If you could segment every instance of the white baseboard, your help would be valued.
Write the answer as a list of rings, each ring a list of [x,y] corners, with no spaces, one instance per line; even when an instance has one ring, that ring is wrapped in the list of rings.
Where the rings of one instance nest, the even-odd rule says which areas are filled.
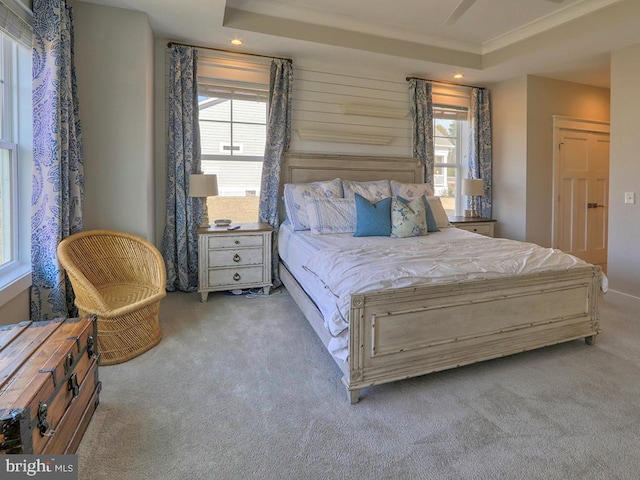
[[[631,308],[640,308],[640,298],[626,293],[610,289],[603,297],[605,303]]]

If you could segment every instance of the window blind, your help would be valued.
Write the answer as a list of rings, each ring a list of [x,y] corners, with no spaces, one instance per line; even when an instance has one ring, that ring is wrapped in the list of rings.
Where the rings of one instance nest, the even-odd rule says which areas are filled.
[[[29,49],[32,49],[32,17],[25,11],[26,7],[21,7],[16,1],[8,0],[0,0],[0,31],[21,45]]]

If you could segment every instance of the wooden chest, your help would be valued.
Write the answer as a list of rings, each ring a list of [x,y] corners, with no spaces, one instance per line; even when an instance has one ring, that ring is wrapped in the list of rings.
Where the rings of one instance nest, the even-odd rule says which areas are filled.
[[[82,318],[62,319],[40,322],[28,322],[0,327],[0,453],[47,454],[70,454],[75,452],[99,401],[101,384],[98,380],[98,367],[96,345],[97,324],[95,316],[91,315]]]

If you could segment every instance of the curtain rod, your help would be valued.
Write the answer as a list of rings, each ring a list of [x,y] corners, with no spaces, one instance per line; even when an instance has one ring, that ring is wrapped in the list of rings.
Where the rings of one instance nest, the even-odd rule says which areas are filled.
[[[413,79],[427,81],[434,83],[442,84],[447,85],[458,86],[472,88],[486,89],[486,87],[471,85],[456,83],[455,82],[443,81],[429,79],[418,77],[412,76],[405,77],[407,82]]]
[[[293,62],[294,61],[290,58],[273,56],[246,52],[241,52],[229,49],[216,48],[182,43],[174,42],[168,42],[167,46],[169,49],[172,45],[176,45],[190,47],[200,49],[210,50],[228,53],[253,56],[267,58],[286,60]]]

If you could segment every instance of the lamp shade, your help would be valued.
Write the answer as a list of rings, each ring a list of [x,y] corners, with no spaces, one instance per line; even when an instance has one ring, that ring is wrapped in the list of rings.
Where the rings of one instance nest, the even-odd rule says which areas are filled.
[[[468,179],[462,179],[462,194],[472,196],[482,196],[484,193],[484,184],[482,179],[472,179],[466,178]]]
[[[191,174],[189,177],[189,197],[205,197],[218,195],[217,175],[213,174]]]

